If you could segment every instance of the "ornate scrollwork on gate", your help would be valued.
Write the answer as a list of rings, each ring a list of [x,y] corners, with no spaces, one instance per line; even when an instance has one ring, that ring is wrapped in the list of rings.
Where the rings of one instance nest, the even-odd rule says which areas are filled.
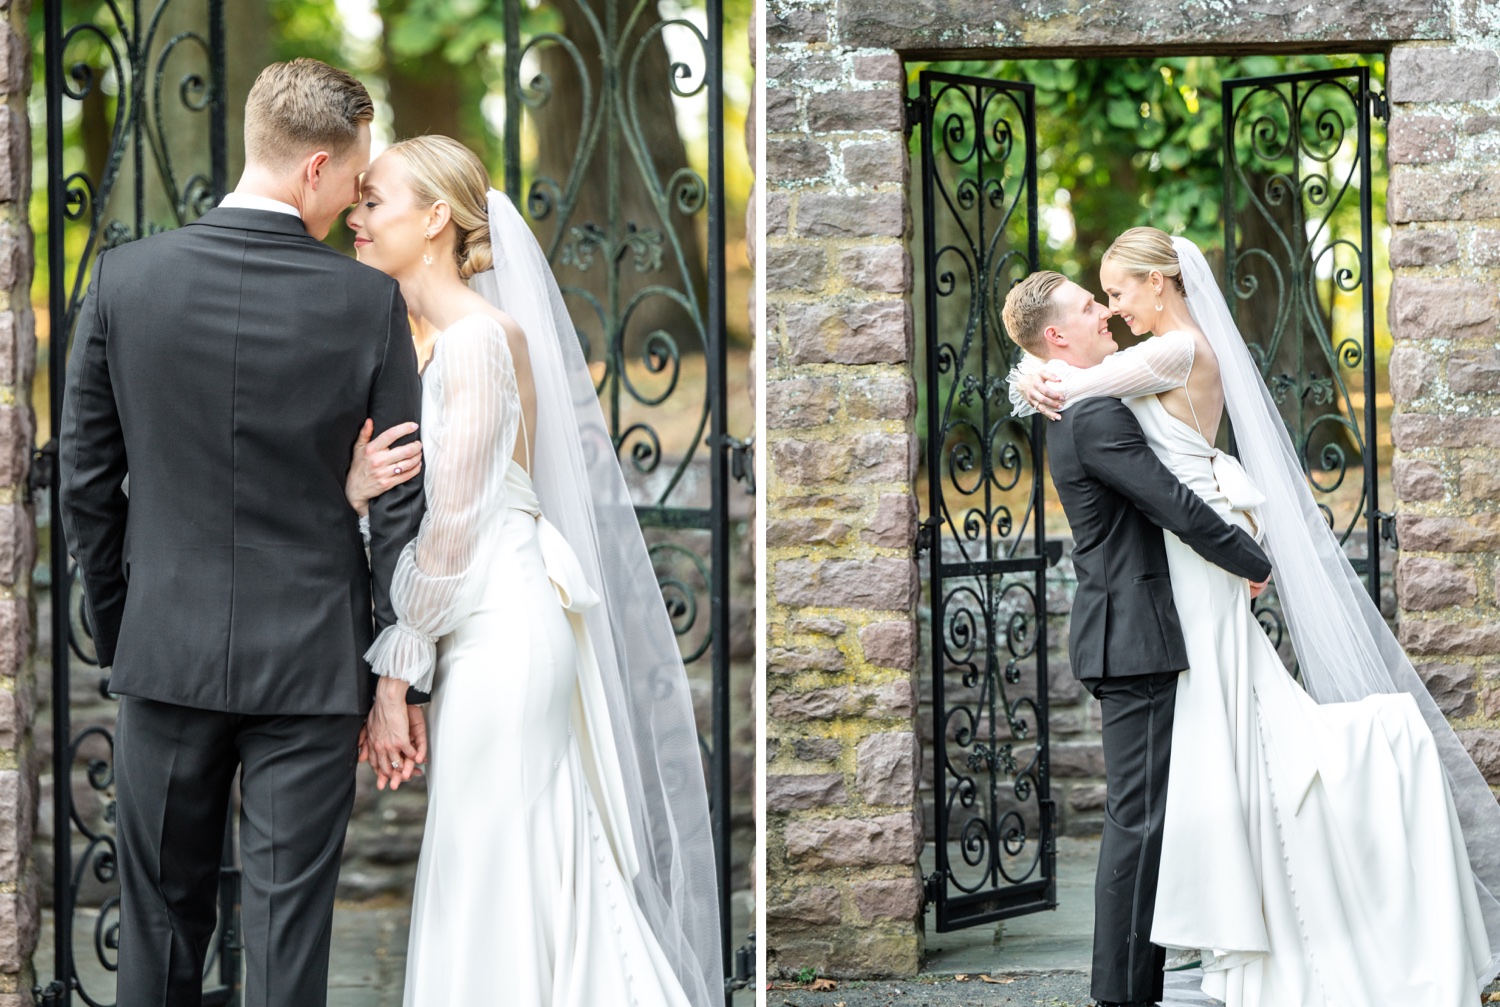
[[[928,898],[936,904],[939,931],[1055,905],[1053,822],[1047,770],[1046,637],[1040,427],[1012,415],[1004,379],[1020,352],[1006,336],[1000,314],[1009,287],[1038,266],[1033,92],[1029,86],[924,71],[912,113],[921,126],[926,346],[926,531],[933,638],[935,869],[928,879]]]
[[[1378,462],[1375,437],[1378,426],[1371,245],[1371,117],[1383,103],[1371,90],[1368,67],[1225,81],[1223,97],[1225,258],[1225,288],[1238,323],[1286,425],[1318,505],[1378,604],[1381,578]],[[1257,615],[1279,646],[1286,625],[1273,591],[1257,602]]]
[[[94,260],[100,251],[193,220],[215,204],[225,189],[224,43],[222,0],[157,0],[153,3],[102,5],[98,21],[65,24],[63,4],[46,5],[44,38],[47,82],[48,228],[51,430],[58,430],[68,348]],[[118,905],[112,732],[97,724],[72,735],[70,685],[73,671],[98,668],[82,585],[64,542],[55,489],[55,466],[48,466],[52,476],[40,488],[52,489],[48,521],[52,540],[48,568],[52,614],[52,674],[55,956],[50,981],[32,990],[38,1004],[104,1007],[115,1002],[111,977],[118,965]],[[205,1004],[229,1004],[240,978],[234,935],[237,873],[228,858],[221,886],[221,925],[205,970]],[[75,952],[80,898],[92,901],[91,960],[81,962]],[[82,164],[66,160],[65,130],[75,114],[83,124]],[[74,786],[81,767],[87,791]],[[98,691],[108,699],[105,678],[99,676]]]

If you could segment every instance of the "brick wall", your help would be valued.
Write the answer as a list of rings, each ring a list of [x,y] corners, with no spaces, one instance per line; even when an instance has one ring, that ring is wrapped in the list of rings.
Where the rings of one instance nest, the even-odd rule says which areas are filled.
[[[830,8],[810,3],[779,11],[774,3],[767,14],[767,299],[768,563],[767,895],[770,969],[784,973],[812,966],[827,974],[890,975],[916,972],[921,950],[917,856],[922,840],[915,790],[920,768],[914,720],[916,571],[912,558],[916,513],[912,489],[916,457],[907,252],[907,154],[902,127],[904,80],[900,59],[892,52],[839,49],[829,44]]]
[[[1401,642],[1493,784],[1500,783],[1500,9],[1478,0],[1465,0],[1455,7],[1453,41],[1403,44],[1393,49],[1388,68],[1391,250],[1394,273],[1389,317],[1395,346],[1391,359],[1393,470],[1401,551],[1397,571]]]

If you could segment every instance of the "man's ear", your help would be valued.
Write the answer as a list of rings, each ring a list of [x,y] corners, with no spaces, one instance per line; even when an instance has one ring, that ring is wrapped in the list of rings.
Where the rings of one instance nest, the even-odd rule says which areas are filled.
[[[1043,332],[1043,339],[1049,346],[1060,347],[1065,347],[1067,344],[1067,337],[1054,326],[1047,326]]]
[[[304,163],[305,182],[315,189],[320,181],[321,172],[331,159],[329,154],[325,151],[319,151],[313,155]]]

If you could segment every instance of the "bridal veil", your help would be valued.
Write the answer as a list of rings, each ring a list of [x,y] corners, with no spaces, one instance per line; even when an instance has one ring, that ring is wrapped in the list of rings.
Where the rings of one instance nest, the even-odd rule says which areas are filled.
[[[494,267],[471,278],[470,287],[512,317],[526,335],[538,407],[531,476],[543,513],[572,548],[601,603],[584,613],[600,672],[619,770],[615,783],[623,787],[629,827],[621,857],[627,879],[632,874],[637,901],[694,1007],[719,1007],[724,998],[714,847],[696,722],[683,662],[581,345],[545,255],[509,197],[493,188],[487,196]]]
[[[1500,972],[1500,904],[1493,893],[1500,892],[1500,805],[1355,573],[1332,529],[1313,499],[1286,428],[1201,251],[1188,239],[1174,237],[1190,312],[1207,337],[1218,359],[1226,406],[1241,463],[1267,499],[1256,511],[1274,567],[1273,577],[1306,689],[1320,704],[1354,701],[1375,693],[1407,692],[1414,697],[1433,735],[1452,790],[1484,914],[1491,950],[1489,976]]]

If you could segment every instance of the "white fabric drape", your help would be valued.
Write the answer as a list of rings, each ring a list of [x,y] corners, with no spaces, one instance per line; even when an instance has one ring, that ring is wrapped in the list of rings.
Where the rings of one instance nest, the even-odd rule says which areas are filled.
[[[476,315],[458,322],[443,333],[429,366],[423,435],[427,508],[416,537],[402,550],[392,579],[391,598],[398,621],[383,631],[366,656],[377,674],[401,679],[430,693],[438,638],[453,630],[472,611],[485,576],[481,532],[505,505],[506,477],[521,418],[516,375],[505,331],[495,319]]]

